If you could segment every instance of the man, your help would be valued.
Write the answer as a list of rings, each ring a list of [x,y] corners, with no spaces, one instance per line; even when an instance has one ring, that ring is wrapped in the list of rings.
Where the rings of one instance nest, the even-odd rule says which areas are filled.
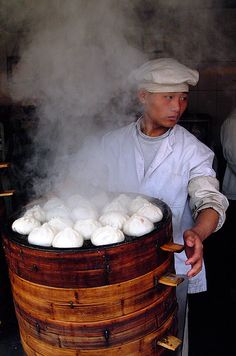
[[[203,258],[203,242],[206,238],[223,225],[228,204],[227,198],[219,192],[219,184],[212,166],[214,154],[210,149],[184,128],[177,124],[186,107],[187,109],[189,85],[196,85],[199,77],[198,72],[189,68],[172,58],[162,58],[149,61],[132,73],[138,92],[138,97],[143,107],[143,113],[137,121],[126,126],[109,132],[103,135],[102,139],[90,138],[81,153],[80,158],[85,153],[84,164],[79,167],[88,173],[85,178],[86,182],[91,181],[94,186],[116,192],[129,192],[138,193],[163,200],[172,209],[173,237],[175,243],[185,244],[185,251],[175,255],[175,265],[177,274],[187,274],[189,281],[188,293],[195,293],[201,292],[207,289],[204,263]]]
[[[119,192],[131,192],[143,194],[163,200],[171,208],[173,216],[173,236],[175,243],[185,243],[185,251],[175,256],[175,265],[177,274],[187,274],[189,281],[188,293],[196,293],[205,291],[207,287],[203,257],[203,241],[210,235],[221,227],[225,219],[225,214],[228,204],[226,197],[219,192],[219,186],[212,164],[214,156],[212,151],[184,128],[177,124],[187,106],[189,85],[197,85],[199,75],[197,71],[191,69],[171,58],[163,58],[149,61],[132,73],[138,88],[138,97],[143,106],[143,114],[138,120],[122,128],[106,133],[102,138],[101,142],[89,142],[85,150],[93,153],[86,160],[85,166],[92,163],[92,178],[94,184],[102,185],[110,191]],[[96,149],[90,149],[96,145]]]
[[[143,107],[143,113],[138,120],[124,127],[108,132],[101,139],[90,138],[81,153],[80,158],[85,153],[80,169],[86,171],[85,178],[87,184],[90,180],[94,186],[114,192],[127,192],[141,194],[160,199],[169,205],[172,212],[173,234],[174,242],[185,245],[185,251],[175,255],[175,266],[177,274],[186,274],[189,278],[188,293],[199,293],[207,290],[205,268],[203,258],[203,242],[206,238],[223,225],[228,204],[227,198],[219,192],[219,184],[212,166],[214,155],[212,151],[178,123],[183,113],[187,109],[189,85],[196,85],[199,78],[198,72],[187,67],[174,59],[168,58],[150,60],[132,73],[138,93],[138,97]]]

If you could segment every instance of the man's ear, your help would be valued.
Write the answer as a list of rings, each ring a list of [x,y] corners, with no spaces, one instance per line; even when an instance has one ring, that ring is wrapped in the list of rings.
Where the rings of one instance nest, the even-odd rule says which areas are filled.
[[[140,90],[139,90],[137,94],[139,101],[143,104],[145,104],[146,98],[148,94],[146,90],[142,89]]]

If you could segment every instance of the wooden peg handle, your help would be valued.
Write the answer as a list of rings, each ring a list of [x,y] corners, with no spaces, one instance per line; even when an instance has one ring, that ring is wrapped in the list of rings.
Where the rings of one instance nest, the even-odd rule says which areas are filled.
[[[169,252],[174,252],[179,253],[183,251],[184,249],[184,245],[171,242],[170,242],[168,243],[167,243],[161,246],[161,250]]]
[[[0,169],[3,168],[9,168],[10,167],[10,163],[5,162],[1,162],[3,163],[0,163]]]
[[[174,287],[178,286],[182,281],[183,283],[184,278],[177,275],[175,274],[169,273],[159,278],[158,283],[163,284],[168,286],[172,286]]]
[[[0,192],[0,197],[4,197],[11,196],[14,194],[15,190],[10,190],[6,191]]]
[[[179,346],[182,342],[180,339],[174,336],[170,335],[168,335],[157,341],[157,343],[158,345],[170,350],[175,351]]]

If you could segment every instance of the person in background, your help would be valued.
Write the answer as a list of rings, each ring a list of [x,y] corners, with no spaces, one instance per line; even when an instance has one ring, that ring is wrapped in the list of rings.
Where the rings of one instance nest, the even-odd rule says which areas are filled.
[[[235,273],[235,267],[232,261],[235,261],[236,255],[236,245],[234,233],[236,226],[235,222],[236,216],[236,110],[233,110],[227,119],[222,123],[220,135],[222,148],[224,157],[226,161],[226,166],[223,179],[222,187],[222,191],[228,199],[229,203],[229,207],[227,211],[227,217],[226,222],[224,226],[223,232],[227,238],[227,245],[230,246],[229,253],[229,264],[228,269],[229,277],[228,277],[232,287],[230,288],[234,288],[234,293],[236,293],[235,280],[236,282]]]
[[[85,168],[89,163],[92,168],[92,179],[98,180],[95,184],[99,185],[98,178],[103,184],[102,188],[115,192],[129,192],[138,193],[163,200],[172,209],[173,237],[175,243],[184,244],[185,250],[179,254],[175,254],[175,266],[177,274],[185,274],[189,278],[188,293],[191,294],[203,292],[207,290],[206,273],[203,258],[203,241],[214,232],[221,228],[225,220],[225,213],[228,206],[227,198],[219,190],[219,183],[212,167],[214,152],[178,123],[188,104],[189,85],[196,86],[200,74],[195,70],[191,69],[172,58],[160,58],[148,61],[130,75],[134,78],[139,100],[143,108],[142,114],[137,120],[126,126],[106,133],[95,145],[95,149],[91,150],[91,140],[86,148],[93,152],[90,158],[86,158]],[[99,164],[99,170],[95,169]]]

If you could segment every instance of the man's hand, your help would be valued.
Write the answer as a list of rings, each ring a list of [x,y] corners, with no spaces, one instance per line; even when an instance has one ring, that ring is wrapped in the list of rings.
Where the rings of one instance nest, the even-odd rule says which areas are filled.
[[[188,259],[186,260],[185,264],[187,265],[191,265],[191,269],[187,274],[187,276],[191,278],[200,272],[202,268],[203,262],[203,244],[201,239],[197,232],[193,231],[195,230],[190,229],[185,231],[183,236],[184,238],[185,248],[185,252]]]
[[[187,274],[187,276],[191,278],[200,272],[202,268],[203,262],[203,242],[209,235],[213,233],[217,226],[219,218],[218,214],[215,210],[211,208],[207,208],[200,211],[194,226],[190,229],[185,231],[183,235],[185,246],[185,251],[187,258],[185,265],[191,265],[191,268]]]

